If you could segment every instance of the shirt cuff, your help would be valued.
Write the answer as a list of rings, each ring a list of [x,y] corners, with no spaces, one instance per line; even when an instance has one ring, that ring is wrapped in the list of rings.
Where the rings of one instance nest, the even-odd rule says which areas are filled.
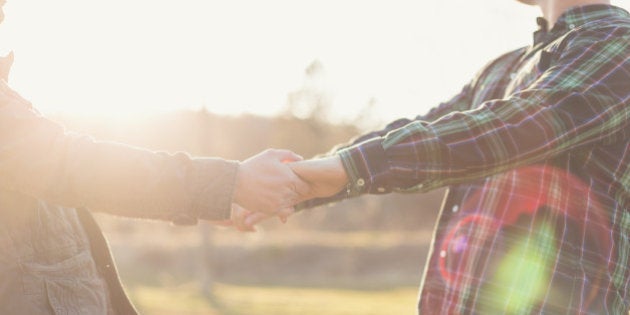
[[[390,193],[392,189],[389,184],[390,170],[389,164],[383,144],[383,138],[378,137],[348,148],[342,149],[337,153],[340,157],[349,179],[348,195],[353,196],[367,193],[372,194],[381,194]]]

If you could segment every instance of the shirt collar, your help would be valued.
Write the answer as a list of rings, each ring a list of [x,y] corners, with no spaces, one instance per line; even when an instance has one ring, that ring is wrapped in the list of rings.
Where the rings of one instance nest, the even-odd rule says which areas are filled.
[[[541,17],[537,18],[537,23],[539,28],[534,34],[534,46],[549,39],[585,24],[596,20],[605,19],[617,16],[621,16],[630,17],[630,14],[625,10],[615,6],[604,4],[596,4],[594,5],[576,6],[567,10],[560,16],[551,30],[548,30],[548,21]]]

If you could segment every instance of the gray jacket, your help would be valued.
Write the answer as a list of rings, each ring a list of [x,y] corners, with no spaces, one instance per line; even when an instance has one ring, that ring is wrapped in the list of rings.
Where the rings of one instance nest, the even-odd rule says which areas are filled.
[[[26,101],[0,81],[0,314],[136,314],[135,310],[127,298],[121,285],[104,238],[87,209],[123,216],[166,220],[181,224],[194,224],[199,219],[220,220],[229,218],[232,194],[237,166],[237,162],[211,158],[195,159],[183,153],[171,154],[159,153],[111,142],[98,142],[87,136],[69,134],[59,125],[43,117]]]

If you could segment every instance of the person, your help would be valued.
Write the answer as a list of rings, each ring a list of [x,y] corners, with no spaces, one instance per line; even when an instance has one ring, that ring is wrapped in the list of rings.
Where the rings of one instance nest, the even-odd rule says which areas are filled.
[[[626,314],[630,309],[630,88],[630,13],[603,0],[520,0],[529,5],[537,5],[543,14],[531,45],[507,53],[491,61],[454,97],[415,119],[398,119],[380,130],[363,135],[323,157],[291,164],[292,169],[311,186],[298,208],[307,208],[365,194],[383,194],[400,191],[426,191],[447,186],[448,192],[438,218],[420,289],[418,311],[422,314]],[[252,225],[265,218],[265,214],[255,213],[237,218],[239,224]]]
[[[87,136],[66,132],[64,128],[39,114],[32,105],[7,85],[8,71],[13,61],[13,53],[0,60],[0,188],[0,314],[137,314],[136,310],[127,297],[120,282],[106,241],[87,209],[123,216],[171,221],[177,224],[194,224],[200,219],[226,225],[238,210],[231,211],[232,203],[274,214],[277,209],[291,207],[303,183],[285,163],[302,158],[287,150],[267,150],[242,162],[214,158],[192,157],[185,153],[160,153],[112,142],[97,141]],[[0,5],[0,22],[4,17],[1,0]]]

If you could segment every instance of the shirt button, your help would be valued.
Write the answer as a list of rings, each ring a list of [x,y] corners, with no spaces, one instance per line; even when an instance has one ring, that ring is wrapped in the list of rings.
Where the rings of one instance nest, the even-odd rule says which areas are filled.
[[[378,187],[377,190],[378,192],[383,193],[387,190],[383,187]]]
[[[458,205],[454,205],[452,208],[452,212],[454,213],[458,212],[459,208],[459,207]]]
[[[576,27],[575,24],[570,24],[569,27],[570,29],[574,29]]]
[[[362,178],[361,178],[357,180],[356,184],[358,187],[362,187],[365,186],[365,180]]]

